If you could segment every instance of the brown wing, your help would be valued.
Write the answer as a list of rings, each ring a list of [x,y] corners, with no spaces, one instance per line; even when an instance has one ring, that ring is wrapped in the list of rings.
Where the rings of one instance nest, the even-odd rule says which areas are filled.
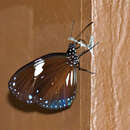
[[[38,103],[41,107],[51,109],[56,109],[63,108],[67,107],[71,105],[73,100],[75,97],[76,90],[77,84],[77,69],[66,64],[67,61],[68,63],[68,59],[66,58],[65,57],[65,61],[59,64],[58,62],[54,62],[52,67],[48,67],[49,61],[48,63],[44,70],[44,72],[40,75],[43,79],[42,81],[39,76],[36,83],[36,87],[39,92],[39,93],[37,96],[37,105]]]
[[[45,108],[55,109],[60,108],[67,107],[65,106],[70,106],[75,96],[75,92],[77,83],[76,69],[73,67],[68,65],[68,59],[66,58],[64,53],[54,53],[42,57],[26,65],[17,71],[12,77],[9,82],[9,88],[12,94],[13,94],[20,100],[27,103],[36,103]]]

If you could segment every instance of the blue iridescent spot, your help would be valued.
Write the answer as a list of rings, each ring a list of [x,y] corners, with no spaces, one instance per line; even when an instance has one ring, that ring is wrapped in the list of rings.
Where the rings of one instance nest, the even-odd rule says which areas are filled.
[[[57,104],[56,106],[55,104],[55,108],[58,108]]]
[[[58,104],[57,100],[53,100],[55,101],[51,102],[50,107],[52,109],[57,109],[58,108]]]
[[[26,104],[31,104],[33,102],[30,100],[25,101],[28,103]]]
[[[28,96],[29,100],[33,99],[32,98],[32,95],[30,93]]]
[[[61,103],[61,100],[59,100],[59,103]]]
[[[62,101],[63,102],[65,102],[64,98]]]
[[[40,102],[42,99],[43,98],[40,98]]]
[[[25,101],[28,103],[29,103],[29,100]]]
[[[68,102],[68,106],[72,105],[71,104],[71,102]]]
[[[45,104],[46,109],[48,107],[51,109],[61,109],[71,105],[73,97],[74,96],[66,98],[65,99],[55,100],[52,101],[51,104],[48,105],[48,100],[47,100],[44,102]],[[72,98],[72,99],[71,100],[71,98]]]
[[[53,108],[52,104],[50,107],[51,108]]]

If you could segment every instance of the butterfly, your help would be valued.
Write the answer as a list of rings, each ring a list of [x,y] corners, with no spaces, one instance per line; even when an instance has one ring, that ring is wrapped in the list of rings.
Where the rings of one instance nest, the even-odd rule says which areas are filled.
[[[50,110],[62,110],[67,108],[71,106],[73,102],[76,97],[77,79],[77,74],[78,70],[86,71],[90,73],[93,73],[85,69],[81,68],[80,67],[80,57],[91,50],[91,49],[97,45],[98,44],[96,44],[92,46],[88,49],[84,51],[80,54],[78,55],[76,51],[78,49],[82,46],[88,47],[87,46],[83,40],[76,40],[76,38],[72,37],[69,37],[70,43],[68,49],[65,53],[51,53],[43,56],[25,65],[14,73],[10,79],[8,83],[8,87],[11,93],[12,94],[19,100],[25,103],[30,104],[36,104],[43,108],[43,109]],[[78,36],[85,31],[86,28],[92,24],[92,22],[91,22],[80,32]]]

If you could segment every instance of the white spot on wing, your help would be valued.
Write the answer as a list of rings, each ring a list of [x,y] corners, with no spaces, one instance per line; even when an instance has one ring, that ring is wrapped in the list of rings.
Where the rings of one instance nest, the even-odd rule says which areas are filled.
[[[73,71],[71,71],[71,86],[73,83]]]
[[[46,99],[45,104],[48,104],[48,100],[47,101]]]
[[[41,72],[42,74],[43,68],[43,67],[45,63],[43,59],[40,59],[34,62],[36,62],[34,65],[35,69],[34,74],[35,77],[39,75]]]
[[[45,78],[43,77],[45,76],[41,76],[41,79]]]
[[[16,85],[14,81],[13,84],[14,87]]]
[[[70,73],[68,73],[66,80],[66,86],[68,86],[69,81],[69,77]]]
[[[14,80],[16,80],[16,77],[14,77]]]

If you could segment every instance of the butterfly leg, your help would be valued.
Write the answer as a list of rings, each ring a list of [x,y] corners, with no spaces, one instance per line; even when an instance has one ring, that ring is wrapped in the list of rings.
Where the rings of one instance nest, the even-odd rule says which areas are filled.
[[[93,45],[93,46],[88,49],[84,51],[80,54],[79,53],[79,57],[83,56],[85,54],[95,47],[95,46],[99,44],[99,42],[97,42],[97,43]]]
[[[86,69],[82,68],[79,67],[79,70],[87,72],[91,74],[97,74],[94,72],[92,72]]]
[[[75,48],[78,49],[82,46],[82,44],[87,47],[86,41],[81,39],[78,39],[77,42],[80,43],[78,47]]]

